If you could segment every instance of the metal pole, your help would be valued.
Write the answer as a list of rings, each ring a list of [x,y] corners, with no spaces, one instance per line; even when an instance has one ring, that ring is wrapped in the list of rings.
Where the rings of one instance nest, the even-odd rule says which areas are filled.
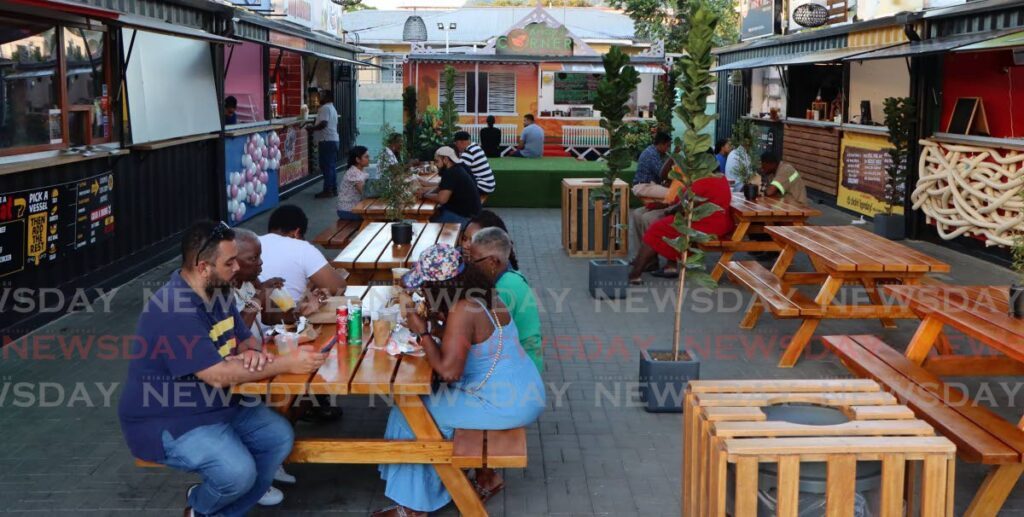
[[[474,124],[479,124],[479,90],[479,61],[475,65],[475,91],[476,99],[474,99]]]
[[[446,54],[449,54],[449,32],[450,32],[447,28],[443,31],[445,35],[446,48],[445,46]]]

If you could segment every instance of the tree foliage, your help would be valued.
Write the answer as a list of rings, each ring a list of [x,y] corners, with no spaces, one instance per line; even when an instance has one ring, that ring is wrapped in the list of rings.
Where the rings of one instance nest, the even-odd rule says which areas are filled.
[[[416,198],[410,183],[412,172],[405,166],[408,157],[406,148],[402,148],[396,156],[397,162],[391,163],[386,167],[382,167],[380,171],[380,198],[385,203],[387,220],[398,221],[402,220],[405,209],[411,205]],[[383,137],[381,150],[378,156],[377,163],[380,165],[391,162],[387,157],[387,147],[394,130],[389,124],[384,124],[380,130]]]
[[[671,135],[673,127],[672,121],[676,100],[676,82],[678,78],[678,72],[674,66],[670,68],[667,76],[667,80],[657,82],[654,93],[655,105],[655,110],[654,115],[657,122],[657,129]]]
[[[686,39],[689,23],[685,16],[692,8],[701,7],[705,8],[719,19],[714,34],[714,46],[722,46],[737,42],[739,38],[739,18],[733,0],[610,0],[609,5],[622,10],[633,19],[637,36],[653,40],[661,40],[665,42],[666,50],[670,52],[680,52]]]
[[[885,123],[889,130],[889,137],[892,147],[887,150],[893,162],[886,169],[887,176],[884,197],[887,215],[892,215],[894,207],[903,204],[906,190],[906,173],[908,165],[910,144],[916,112],[916,102],[910,97],[889,97],[884,100],[884,109]]]
[[[418,137],[417,104],[417,92],[415,86],[410,85],[405,88],[402,95],[404,118],[405,121],[403,130],[405,146],[405,152],[410,155],[416,154],[419,148]]]
[[[707,113],[707,99],[712,93],[711,84],[716,80],[710,72],[715,31],[718,19],[714,12],[704,7],[691,6],[689,13],[690,25],[684,45],[685,54],[680,60],[680,75],[677,86],[683,93],[675,112],[685,126],[684,136],[675,143],[682,151],[683,155],[675,154],[671,157],[681,170],[674,169],[670,176],[683,184],[679,210],[672,224],[680,236],[666,241],[680,253],[679,281],[677,294],[673,354],[676,361],[679,356],[683,295],[687,279],[709,288],[714,288],[716,283],[707,272],[704,263],[704,252],[697,246],[714,238],[693,228],[693,224],[722,209],[694,193],[693,183],[713,175],[717,168],[717,160],[708,151],[712,144],[712,137],[702,132],[718,117]]]
[[[445,145],[449,145],[454,140],[454,134],[458,129],[458,113],[457,106],[454,99],[455,91],[456,71],[454,67],[450,65],[446,65],[442,75],[445,86],[444,99],[441,104],[440,109],[440,127],[441,137]]]
[[[613,187],[615,180],[621,176],[622,171],[629,167],[633,160],[630,149],[626,144],[627,130],[624,126],[623,120],[629,112],[628,100],[640,81],[639,73],[633,66],[629,65],[630,59],[619,47],[614,46],[602,57],[605,73],[598,84],[594,108],[601,113],[600,126],[609,132],[609,151],[606,157],[606,166],[602,186],[594,191],[593,199],[603,201],[603,215],[606,226],[605,235],[613,235],[610,231],[613,217],[619,203],[626,201],[617,198]],[[610,263],[613,246],[608,245],[608,260]]]
[[[760,158],[757,154],[755,144],[756,138],[755,125],[753,121],[747,118],[740,117],[733,125],[731,141],[732,140],[734,152],[743,153],[743,157],[739,161],[739,167],[737,174],[739,182],[743,184],[748,184],[754,176],[760,169]]]

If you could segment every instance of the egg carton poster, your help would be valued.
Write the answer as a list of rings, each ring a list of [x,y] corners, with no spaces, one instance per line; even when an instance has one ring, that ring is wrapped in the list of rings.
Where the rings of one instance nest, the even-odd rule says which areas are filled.
[[[264,131],[225,139],[225,186],[227,214],[227,221],[232,225],[236,225],[260,213],[273,208],[278,204],[278,173],[281,161],[281,139],[275,131]]]

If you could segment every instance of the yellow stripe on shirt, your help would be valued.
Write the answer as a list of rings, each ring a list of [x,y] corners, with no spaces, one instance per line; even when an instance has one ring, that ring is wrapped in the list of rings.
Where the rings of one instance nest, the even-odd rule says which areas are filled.
[[[221,320],[212,327],[208,335],[214,344],[227,332],[233,330],[235,323],[233,316],[229,316],[225,319]],[[235,346],[235,340],[232,336],[225,344],[218,348],[218,352],[222,357],[226,357]]]

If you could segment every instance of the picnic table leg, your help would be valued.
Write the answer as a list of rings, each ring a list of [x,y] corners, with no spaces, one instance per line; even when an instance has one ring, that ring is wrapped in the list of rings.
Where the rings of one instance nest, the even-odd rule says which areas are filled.
[[[716,264],[711,274],[712,277],[717,283],[724,273],[725,264],[731,261],[734,252],[728,251],[723,251],[719,260]],[[730,242],[740,242],[744,240],[750,227],[750,222],[744,221],[738,224],[730,238]]]
[[[976,493],[963,517],[994,517],[998,514],[1009,494],[1013,489],[1024,470],[1024,464],[1004,464],[993,468],[985,478],[980,488]]]
[[[433,465],[444,485],[449,492],[459,511],[464,516],[475,517],[488,515],[486,509],[464,473],[458,468],[449,463]],[[395,397],[395,401],[417,439],[434,441],[445,439],[419,396],[411,395],[400,395]]]
[[[943,322],[933,316],[929,315],[924,318],[915,333],[905,352],[907,359],[918,365],[922,364],[935,344],[938,337],[942,332],[943,328]]]
[[[877,284],[875,279],[869,278],[863,278],[861,282],[868,295],[870,301],[877,306],[884,306],[884,301],[878,292],[880,288]],[[880,320],[884,328],[896,328],[897,326],[894,320],[889,318],[882,318]]]
[[[783,354],[778,366],[784,368],[793,367],[812,337],[820,322],[820,318],[804,319],[800,327],[794,335]],[[822,306],[830,305],[844,283],[844,279],[829,275],[815,299],[815,303]]]

